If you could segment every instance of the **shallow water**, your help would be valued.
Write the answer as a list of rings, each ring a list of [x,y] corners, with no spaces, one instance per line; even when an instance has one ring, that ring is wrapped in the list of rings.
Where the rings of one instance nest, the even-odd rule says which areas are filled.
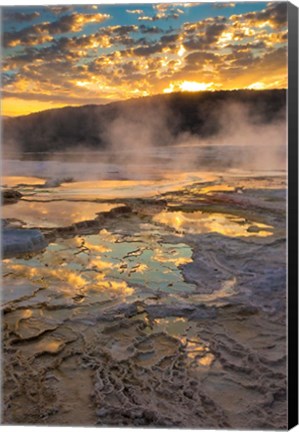
[[[119,206],[118,204],[98,203],[89,202],[81,203],[83,202],[55,201],[44,202],[41,206],[40,202],[20,200],[16,203],[5,206],[2,210],[2,218],[7,219],[11,219],[16,218],[29,228],[34,227],[48,228],[68,226],[78,222],[93,219],[101,212],[106,212]]]
[[[18,203],[5,206],[2,218],[18,220],[41,229],[50,243],[42,252],[3,259],[3,285],[4,413],[4,423],[56,425],[110,425],[223,428],[284,428],[286,416],[285,352],[285,187],[284,177],[247,178],[206,176],[201,173],[191,173],[157,187],[160,181],[130,182],[125,181],[69,183],[46,190],[35,185],[15,187],[25,195]],[[118,206],[124,206],[131,211],[115,212]],[[75,224],[90,219],[94,225]],[[104,219],[98,212],[107,212]],[[10,184],[18,184],[15,178]]]
[[[166,212],[164,211],[154,217],[153,220],[160,223],[165,224],[173,228],[177,231],[183,233],[203,233],[214,232],[231,237],[238,237],[242,236],[246,237],[253,236],[266,237],[272,235],[271,226],[247,220],[247,219],[228,214],[213,213],[209,214],[202,212],[195,211],[195,212],[170,211]]]

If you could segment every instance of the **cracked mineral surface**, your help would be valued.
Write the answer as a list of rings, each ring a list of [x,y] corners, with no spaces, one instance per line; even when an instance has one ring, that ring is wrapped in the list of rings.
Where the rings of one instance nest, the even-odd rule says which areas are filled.
[[[286,349],[285,345],[286,293],[286,185],[283,173],[233,173],[220,175],[212,173],[174,175],[164,179],[140,181],[122,180],[54,182],[32,177],[5,177],[3,189],[19,199],[3,206],[3,290],[2,294],[3,376],[3,424],[152,426],[194,428],[286,429]]]

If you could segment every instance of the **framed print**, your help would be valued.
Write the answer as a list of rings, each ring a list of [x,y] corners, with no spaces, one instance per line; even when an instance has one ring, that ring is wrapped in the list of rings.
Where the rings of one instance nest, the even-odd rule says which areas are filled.
[[[1,426],[59,426],[258,430],[287,430],[298,424],[298,8],[290,2],[179,2],[65,4],[5,5],[1,7],[2,56],[1,219],[2,282],[1,287]]]

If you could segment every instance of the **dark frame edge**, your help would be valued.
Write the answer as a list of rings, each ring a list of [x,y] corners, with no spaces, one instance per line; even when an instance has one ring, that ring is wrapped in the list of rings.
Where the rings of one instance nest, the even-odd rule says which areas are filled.
[[[287,92],[288,98],[288,328],[288,379],[287,383],[288,387],[287,391],[288,407],[288,429],[295,427],[298,423],[298,8],[290,2],[287,3],[288,15],[288,88]]]

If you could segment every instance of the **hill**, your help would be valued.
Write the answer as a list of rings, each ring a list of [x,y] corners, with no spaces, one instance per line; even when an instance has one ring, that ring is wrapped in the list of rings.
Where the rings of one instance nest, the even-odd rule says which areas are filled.
[[[269,90],[265,91],[238,90],[232,91],[174,93],[112,103],[107,105],[90,105],[49,110],[24,116],[3,119],[3,138],[4,152],[17,148],[21,153],[30,152],[42,152],[61,151],[83,147],[95,149],[106,149],[113,145],[116,149],[120,146],[124,147],[128,141],[135,141],[137,146],[139,140],[149,140],[155,145],[161,146],[173,143],[174,138],[181,134],[191,134],[202,138],[211,137],[219,132],[225,125],[228,120],[226,114],[233,105],[235,114],[228,121],[233,122],[233,127],[238,128],[238,115],[244,111],[252,124],[270,124],[285,116],[286,104],[286,90]]]

